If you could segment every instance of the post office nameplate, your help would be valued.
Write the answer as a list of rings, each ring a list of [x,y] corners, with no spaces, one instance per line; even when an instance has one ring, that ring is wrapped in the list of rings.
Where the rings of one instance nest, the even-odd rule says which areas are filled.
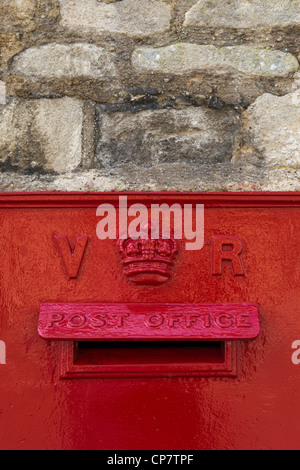
[[[257,305],[245,303],[239,304],[150,304],[57,304],[52,304],[42,304],[40,312],[39,325],[39,333],[42,337],[50,339],[89,340],[130,340],[134,339],[151,340],[167,339],[172,340],[191,340],[200,339],[221,340],[254,338],[258,336],[260,330]]]

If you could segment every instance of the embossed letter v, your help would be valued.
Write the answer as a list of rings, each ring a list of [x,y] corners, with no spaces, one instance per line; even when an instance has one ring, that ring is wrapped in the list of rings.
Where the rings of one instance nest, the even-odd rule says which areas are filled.
[[[83,236],[77,237],[76,242],[74,249],[72,249],[70,242],[67,236],[55,236],[56,241],[58,245],[59,251],[63,260],[66,270],[69,279],[76,279],[78,275],[79,271],[85,252],[88,240],[88,236]]]

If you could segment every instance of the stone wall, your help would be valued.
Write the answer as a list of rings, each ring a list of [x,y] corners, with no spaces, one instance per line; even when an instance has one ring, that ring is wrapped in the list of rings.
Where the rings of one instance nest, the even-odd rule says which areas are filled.
[[[300,190],[300,0],[0,0],[0,190],[7,190],[194,190]]]

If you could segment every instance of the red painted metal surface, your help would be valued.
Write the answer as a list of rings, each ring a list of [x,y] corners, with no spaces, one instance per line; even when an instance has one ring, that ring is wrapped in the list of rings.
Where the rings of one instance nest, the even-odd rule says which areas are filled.
[[[7,449],[293,449],[299,448],[300,416],[298,393],[300,386],[300,369],[292,363],[292,343],[300,338],[300,244],[299,237],[300,215],[300,193],[272,194],[206,194],[154,193],[128,194],[128,201],[147,205],[153,203],[205,204],[205,245],[201,251],[185,251],[182,246],[175,260],[172,275],[166,282],[158,285],[138,285],[126,277],[115,240],[98,240],[96,236],[96,209],[100,203],[118,204],[118,194],[12,194],[0,194],[1,233],[0,306],[0,342],[6,346],[6,364],[0,364],[0,448]],[[257,338],[222,342],[218,345],[204,344],[203,348],[193,350],[193,362],[187,349],[181,350],[179,345],[163,350],[142,348],[118,350],[112,346],[103,352],[99,344],[92,348],[85,344],[41,338],[38,333],[38,319],[41,304],[166,303],[189,304],[258,304],[261,332]],[[135,370],[139,362],[151,365],[154,375],[146,376]],[[129,360],[134,371],[129,375],[121,371]],[[163,365],[160,361],[160,354],[169,361]]]
[[[247,339],[256,338],[259,333],[259,320],[257,306],[252,304],[163,304],[142,303],[128,304],[86,304],[82,303],[76,304],[42,304],[40,312],[38,331],[42,338],[50,339],[89,340],[152,340],[216,340]]]

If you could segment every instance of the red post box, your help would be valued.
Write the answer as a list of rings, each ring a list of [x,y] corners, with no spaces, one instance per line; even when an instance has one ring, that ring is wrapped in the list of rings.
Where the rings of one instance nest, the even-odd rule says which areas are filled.
[[[300,254],[298,227],[300,220],[300,193],[185,194],[177,193],[19,194],[0,194],[1,219],[0,368],[1,397],[0,412],[0,446],[4,449],[245,449],[294,449],[298,447],[299,420],[298,389],[300,385],[300,375],[293,347],[300,338],[299,307],[300,303],[298,261]],[[195,239],[197,227],[196,207],[204,204],[204,230],[194,246],[184,218],[170,218],[170,237],[150,224],[140,227],[140,237],[132,238],[126,229],[132,224],[138,229],[137,214],[129,210],[125,225],[119,198],[127,197],[128,208],[142,204],[149,212],[152,205],[191,209]],[[108,236],[101,239],[100,230],[106,226]],[[109,208],[117,221],[107,218]],[[96,211],[101,204],[105,211]]]

